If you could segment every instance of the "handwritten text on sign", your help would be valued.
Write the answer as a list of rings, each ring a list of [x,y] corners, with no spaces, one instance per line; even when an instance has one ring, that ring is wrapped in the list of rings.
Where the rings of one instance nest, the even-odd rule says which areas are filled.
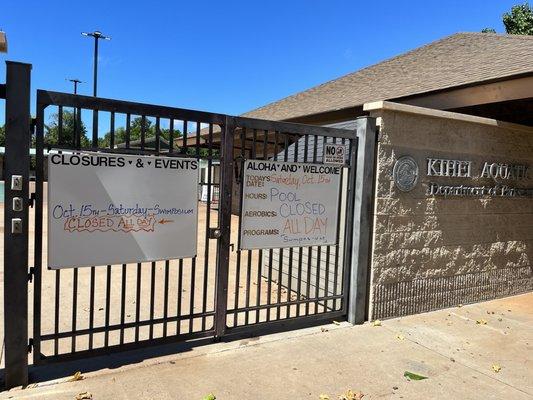
[[[341,167],[337,166],[252,160],[247,160],[244,164],[243,195],[241,225],[241,249],[277,248],[335,244],[336,239]]]
[[[48,159],[49,174],[48,197],[48,266],[53,269],[69,267],[92,266],[191,257],[196,256],[198,161],[189,159],[116,155],[92,153],[73,154],[49,154]]]

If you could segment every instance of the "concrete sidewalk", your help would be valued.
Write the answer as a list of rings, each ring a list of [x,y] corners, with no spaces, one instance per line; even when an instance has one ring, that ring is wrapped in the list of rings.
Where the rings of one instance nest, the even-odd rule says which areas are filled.
[[[147,361],[118,369],[87,373],[84,380],[64,383],[40,383],[38,387],[14,390],[0,394],[0,398],[72,400],[81,392],[89,391],[94,399],[175,399],[200,400],[209,393],[216,395],[217,400],[240,399],[319,399],[320,394],[327,394],[331,400],[348,389],[363,392],[365,399],[533,399],[533,293],[498,300],[385,321],[379,326],[368,324],[352,327],[345,324],[314,328],[244,340],[197,347],[190,351]],[[411,381],[404,377],[405,370],[427,376],[427,380]]]

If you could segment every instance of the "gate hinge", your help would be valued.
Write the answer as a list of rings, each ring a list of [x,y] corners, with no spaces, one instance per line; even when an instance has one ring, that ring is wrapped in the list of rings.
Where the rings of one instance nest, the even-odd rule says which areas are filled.
[[[34,342],[33,338],[29,338],[28,345],[28,353],[31,353],[33,349],[34,343]]]
[[[32,209],[33,208],[35,203],[36,198],[36,194],[37,193],[33,192],[31,194],[30,192],[29,205]]]
[[[34,267],[30,267],[29,270],[28,276],[28,280],[31,284],[32,283],[35,269]]]

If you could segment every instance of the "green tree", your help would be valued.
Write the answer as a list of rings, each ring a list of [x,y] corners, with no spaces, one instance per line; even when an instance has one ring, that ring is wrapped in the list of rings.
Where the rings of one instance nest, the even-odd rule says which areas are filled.
[[[533,9],[527,2],[520,5],[516,5],[511,8],[510,12],[505,13],[503,16],[503,23],[508,34],[529,35],[533,35]]]
[[[483,33],[496,33],[496,30],[492,28],[484,28],[480,31]]]
[[[5,124],[4,126],[0,126],[0,146],[5,146]]]
[[[69,144],[74,143],[74,136],[76,124],[73,112],[65,110],[63,112],[61,138],[61,143],[59,143],[59,116],[57,113],[51,115],[49,124],[45,124],[45,135],[44,140],[46,145]],[[90,147],[90,141],[87,136],[87,130],[85,124],[81,120],[81,125],[78,129],[81,135],[80,140],[81,147]]]

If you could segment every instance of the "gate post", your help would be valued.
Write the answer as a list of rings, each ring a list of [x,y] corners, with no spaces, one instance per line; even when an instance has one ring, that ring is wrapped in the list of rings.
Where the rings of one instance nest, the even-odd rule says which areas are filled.
[[[349,266],[351,272],[350,274],[347,319],[351,324],[364,323],[368,291],[367,287],[368,271],[370,267],[370,245],[372,225],[372,216],[374,195],[373,190],[376,143],[377,142],[375,119],[368,117],[361,117],[356,120],[356,126],[358,142],[355,167],[356,167],[354,194],[352,237],[352,248]]]
[[[234,159],[233,158],[233,152],[235,124],[233,117],[226,116],[221,138],[221,172],[219,204],[219,227],[220,235],[217,241],[216,295],[215,316],[215,340],[218,340],[225,334],[226,326],[228,291],[229,257],[231,226],[232,198],[233,170]]]
[[[6,111],[5,148],[4,223],[4,324],[5,346],[5,387],[10,388],[28,383],[28,221],[30,153],[30,87],[31,65],[22,63],[6,61]],[[19,198],[22,203],[22,210],[15,211],[14,198]],[[13,176],[18,176],[17,182],[13,182]]]

